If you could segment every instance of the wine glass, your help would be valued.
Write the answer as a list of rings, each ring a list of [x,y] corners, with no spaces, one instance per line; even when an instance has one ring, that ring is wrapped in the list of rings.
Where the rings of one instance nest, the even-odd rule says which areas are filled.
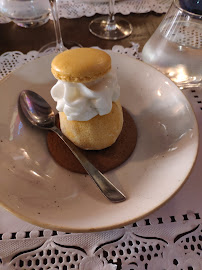
[[[89,25],[89,29],[92,34],[103,39],[114,40],[122,39],[128,36],[132,33],[133,28],[131,24],[126,20],[120,17],[115,17],[114,10],[115,4],[115,0],[109,0],[109,14],[110,15],[97,18],[91,21]]]
[[[39,51],[39,53],[47,52],[51,51],[50,52],[54,51],[57,52],[61,52],[69,48],[76,47],[82,47],[80,44],[74,41],[70,41],[66,42],[65,47],[64,45],[62,37],[60,25],[58,12],[57,5],[57,0],[49,0],[50,5],[52,14],[54,27],[55,31],[55,36],[56,40],[43,46]]]

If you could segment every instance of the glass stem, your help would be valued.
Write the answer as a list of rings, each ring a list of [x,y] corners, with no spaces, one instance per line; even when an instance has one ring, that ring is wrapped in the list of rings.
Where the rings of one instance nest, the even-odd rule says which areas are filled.
[[[116,29],[116,25],[114,12],[115,0],[109,0],[109,14],[107,22],[106,29],[108,31],[112,31]]]
[[[115,0],[109,0],[109,17],[108,21],[111,23],[114,23],[115,21],[114,10],[115,4]]]
[[[58,13],[56,0],[49,0],[51,8],[52,15],[53,19],[54,26],[56,39],[56,51],[57,51],[61,52],[65,50],[65,48],[63,44],[61,32],[59,18]]]

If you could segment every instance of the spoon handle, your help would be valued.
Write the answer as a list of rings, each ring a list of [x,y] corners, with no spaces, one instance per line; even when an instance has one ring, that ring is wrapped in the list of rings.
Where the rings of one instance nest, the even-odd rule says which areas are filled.
[[[126,200],[126,196],[108,180],[103,174],[92,165],[89,161],[79,150],[71,141],[66,138],[60,130],[56,126],[50,129],[55,132],[63,141],[69,148],[71,151],[79,161],[86,171],[91,177],[105,196],[111,201],[114,202],[121,202],[125,200]]]

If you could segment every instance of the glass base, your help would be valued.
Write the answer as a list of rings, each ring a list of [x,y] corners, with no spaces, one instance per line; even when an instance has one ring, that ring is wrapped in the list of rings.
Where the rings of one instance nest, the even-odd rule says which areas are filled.
[[[93,20],[89,25],[89,29],[92,34],[98,37],[103,39],[114,40],[122,39],[130,35],[131,34],[133,29],[131,24],[126,20],[119,17],[116,17],[114,22],[112,23],[109,22],[109,17],[105,16],[106,17],[100,17]]]
[[[64,44],[63,49],[58,49],[56,46],[56,42],[54,41],[52,42],[51,42],[47,44],[42,47],[41,47],[39,51],[40,55],[45,54],[59,52],[65,51],[66,49],[70,49],[82,47],[82,45],[76,42],[72,41],[68,41],[68,42]]]

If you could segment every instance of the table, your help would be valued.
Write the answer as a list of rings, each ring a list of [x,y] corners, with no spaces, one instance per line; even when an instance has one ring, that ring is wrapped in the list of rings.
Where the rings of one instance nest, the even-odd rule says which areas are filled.
[[[125,47],[131,47],[131,42],[135,42],[140,44],[140,50],[142,50],[143,46],[155,30],[163,18],[164,14],[158,14],[151,12],[152,13],[140,14],[131,14],[124,17],[132,23],[134,28],[132,35],[122,40],[118,41],[111,41],[103,40],[99,38],[94,36],[89,32],[88,27],[90,21],[100,15],[96,15],[92,17],[84,17],[73,19],[60,19],[61,26],[61,30],[63,37],[64,42],[70,40],[75,41],[79,43],[85,47],[98,46],[104,49],[111,49],[116,43]],[[26,53],[32,50],[39,50],[43,46],[48,43],[55,40],[53,22],[49,21],[48,23],[44,25],[39,28],[27,29],[21,28],[14,24],[15,23],[0,24],[0,31],[1,35],[0,44],[0,55],[5,52],[17,50]]]
[[[201,194],[202,183],[200,172],[201,165],[199,161],[202,157],[202,150],[200,146],[198,159],[190,178],[179,193],[165,205],[149,216],[135,223],[116,230],[97,233],[81,234],[58,232],[37,227],[15,218],[11,214],[0,208],[0,269],[83,269],[103,269],[107,270],[118,269],[131,270],[140,269],[202,269],[201,250],[202,232],[201,221],[202,216],[201,207],[202,203]],[[70,39],[82,44],[85,47],[98,46],[104,49],[112,49],[114,45],[120,45],[124,47],[131,47],[131,42],[140,43],[139,51],[141,51],[144,45],[161,21],[164,15],[150,12],[145,14],[130,14],[125,17],[131,22],[134,27],[132,35],[120,41],[112,41],[102,40],[92,35],[88,30],[88,24],[93,18],[98,16],[69,19],[61,18],[60,20],[64,43]],[[33,50],[38,50],[47,43],[54,40],[53,22],[49,21],[48,23],[39,28],[31,29],[20,28],[12,23],[0,24],[0,55],[9,51],[20,51],[25,54]],[[202,119],[201,114],[202,91],[198,89],[184,91],[194,108],[200,128]]]

